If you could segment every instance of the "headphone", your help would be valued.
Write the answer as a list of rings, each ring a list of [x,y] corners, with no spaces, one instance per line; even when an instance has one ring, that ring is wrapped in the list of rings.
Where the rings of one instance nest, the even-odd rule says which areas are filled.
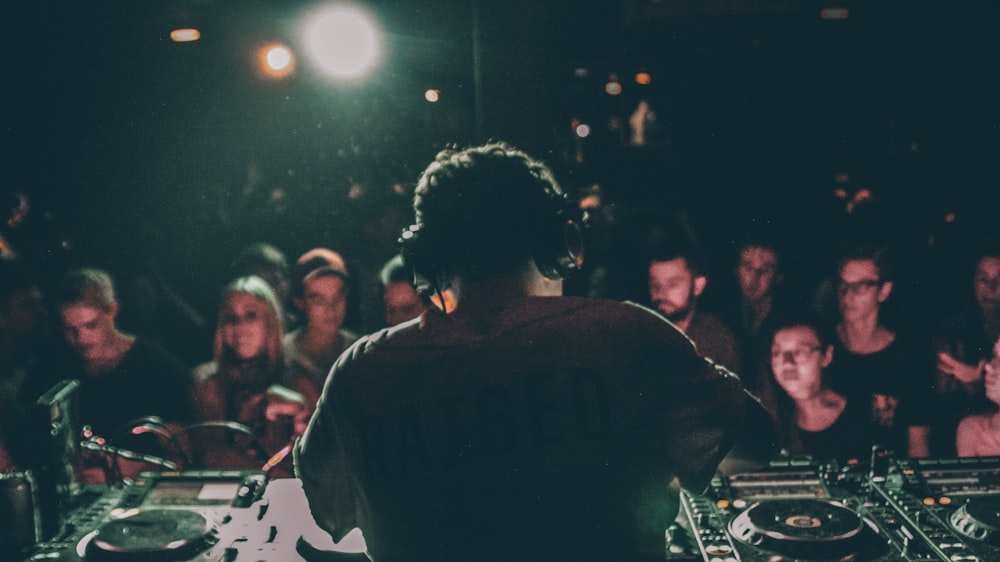
[[[545,189],[546,199],[551,211],[533,234],[532,256],[540,272],[549,279],[566,278],[581,268],[584,262],[585,248],[583,226],[587,217],[575,207],[564,193],[551,189]],[[424,230],[424,225],[417,223],[404,229],[399,239],[403,263],[413,274],[413,283],[418,293],[425,297],[442,293],[442,263],[447,251],[448,240],[441,240]],[[522,228],[523,225],[512,224],[511,228]]]

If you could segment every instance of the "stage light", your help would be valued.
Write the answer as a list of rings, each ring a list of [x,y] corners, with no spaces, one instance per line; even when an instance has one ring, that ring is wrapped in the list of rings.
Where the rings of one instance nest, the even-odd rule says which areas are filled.
[[[575,134],[580,138],[587,138],[590,134],[590,126],[584,123],[579,123],[575,128]]]
[[[646,85],[650,84],[651,80],[651,75],[647,72],[640,72],[635,75],[635,83],[642,85]]]
[[[192,42],[200,39],[200,31],[193,28],[183,28],[171,31],[170,38],[175,42]]]
[[[424,92],[424,97],[426,101],[432,103],[436,103],[440,98],[440,94],[439,90],[433,89],[429,89]]]
[[[269,78],[278,79],[286,77],[290,75],[294,72],[296,64],[294,55],[290,48],[280,43],[273,43],[261,47],[257,52],[257,64],[259,72],[265,77]]]
[[[284,70],[290,66],[292,62],[291,52],[287,49],[279,46],[280,47],[274,47],[268,50],[265,56],[268,67],[276,71],[280,71]]]
[[[622,87],[616,75],[613,74],[609,76],[608,82],[605,85],[605,91],[608,95],[615,96],[619,95],[622,91]]]
[[[822,20],[847,20],[849,17],[849,9],[845,7],[826,7],[821,9],[820,16]]]
[[[312,62],[322,71],[331,77],[343,79],[355,78],[361,75],[375,64],[380,54],[379,35],[375,25],[369,16],[357,8],[345,5],[337,5],[325,9],[309,17],[305,29],[306,52]]]

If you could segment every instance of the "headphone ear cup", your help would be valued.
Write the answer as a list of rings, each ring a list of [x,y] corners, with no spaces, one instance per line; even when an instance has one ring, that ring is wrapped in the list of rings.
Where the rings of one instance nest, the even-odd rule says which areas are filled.
[[[535,260],[540,272],[550,279],[560,279],[565,278],[581,268],[584,262],[585,246],[583,231],[577,221],[570,218],[557,222],[553,232],[547,233],[539,238],[543,246],[536,252]]]
[[[404,229],[399,239],[400,247],[400,254],[405,268],[409,270],[413,277],[412,284],[420,296],[429,296],[434,292],[437,275],[425,236],[420,235],[421,226],[417,223]]]

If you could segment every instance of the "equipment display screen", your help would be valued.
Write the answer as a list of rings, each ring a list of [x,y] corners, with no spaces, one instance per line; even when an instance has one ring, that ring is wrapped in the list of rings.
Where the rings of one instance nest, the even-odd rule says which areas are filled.
[[[787,498],[824,498],[829,496],[828,492],[814,472],[778,472],[776,473],[752,473],[733,475],[729,477],[729,486],[733,499],[751,499],[780,497]]]
[[[157,481],[143,501],[143,506],[184,506],[225,505],[230,503],[234,499],[241,484],[239,481],[170,480]]]

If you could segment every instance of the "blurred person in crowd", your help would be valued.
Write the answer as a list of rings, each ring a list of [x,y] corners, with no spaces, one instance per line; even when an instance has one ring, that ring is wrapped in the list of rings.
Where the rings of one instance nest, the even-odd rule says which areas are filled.
[[[791,302],[782,290],[785,275],[777,240],[771,235],[759,231],[746,236],[739,244],[735,276],[738,288],[735,301],[728,309],[729,314],[724,314],[723,318],[727,325],[733,326],[740,348],[743,369],[740,374],[745,385],[761,398],[762,402],[773,412],[774,388],[772,384],[770,354],[771,338],[777,325],[786,317],[792,314],[793,307]]]
[[[895,332],[882,322],[880,310],[893,291],[893,271],[888,248],[883,245],[861,244],[843,253],[838,262],[836,285],[840,318],[836,326],[837,337],[832,367],[834,371],[831,386],[849,400],[858,400],[868,404],[876,438],[875,443],[899,454],[911,457],[929,457],[929,397],[931,390],[931,359],[928,345],[910,332]]]
[[[937,410],[931,426],[931,451],[934,456],[955,456],[954,436],[957,425],[963,417],[993,409],[994,403],[985,393],[983,377],[984,369],[991,356],[991,347],[1000,335],[1000,247],[987,247],[977,252],[972,278],[973,299],[948,316],[933,335],[933,347],[936,351],[935,405]]]
[[[79,391],[79,421],[101,443],[105,442],[126,449],[144,447],[131,431],[140,419],[154,418],[179,425],[190,418],[186,393],[189,380],[187,367],[170,352],[150,341],[121,331],[116,324],[119,307],[112,278],[106,271],[92,268],[78,268],[62,273],[47,296],[67,346],[63,349],[54,349],[28,375],[20,393],[20,404],[30,404],[63,379],[78,379],[81,383]],[[87,465],[83,469],[87,477],[98,478],[97,466]]]
[[[294,304],[301,313],[302,325],[284,336],[283,349],[285,360],[289,368],[286,375],[294,377],[303,374],[312,380],[318,395],[331,367],[341,353],[357,340],[357,334],[344,328],[349,296],[349,278],[345,262],[339,253],[325,248],[313,248],[299,257],[294,268],[292,291]]]
[[[993,406],[989,411],[968,415],[961,420],[957,427],[955,439],[956,455],[962,457],[1000,456],[1000,413],[997,408],[1000,404],[1000,337],[993,344],[991,359],[983,364],[984,395]]]
[[[779,390],[777,400],[777,416],[782,445],[790,455],[807,455],[822,461],[835,459],[843,462],[850,459],[866,459],[871,450],[868,403],[851,400],[829,386],[828,369],[834,357],[833,333],[817,318],[804,313],[785,317],[777,322],[771,341],[770,354],[770,368]]]
[[[195,421],[202,425],[189,426],[187,433],[190,440],[192,463],[211,468],[262,468],[271,456],[288,452],[291,441],[303,431],[318,396],[315,385],[304,375],[286,377],[282,346],[281,309],[276,295],[268,283],[256,275],[236,278],[223,290],[213,343],[213,360],[194,368],[190,399]],[[274,468],[274,476],[289,476],[290,472],[290,456]],[[249,430],[240,434],[227,424],[209,425],[213,422],[234,422]]]
[[[427,305],[413,286],[413,274],[405,265],[401,255],[396,255],[385,263],[379,274],[379,279],[382,291],[383,314],[384,326],[392,326],[420,316],[426,310]]]
[[[646,260],[648,267],[648,296],[652,306],[694,342],[700,353],[738,373],[742,367],[739,343],[733,331],[725,322],[715,315],[698,307],[699,299],[706,287],[708,281],[704,270],[700,251],[691,240],[678,236],[657,241],[652,244]]]
[[[271,286],[282,309],[282,328],[287,331],[297,325],[298,321],[290,299],[291,271],[288,259],[284,251],[272,244],[264,242],[255,242],[242,247],[235,257],[228,275],[228,280],[253,275],[263,279]]]
[[[17,397],[28,373],[53,344],[42,293],[37,279],[25,265],[15,259],[0,259],[0,471],[10,471],[25,463],[28,443],[24,440],[24,429],[20,415],[24,414],[17,401]]]
[[[453,292],[457,304],[450,314],[431,306],[418,322],[401,323],[362,338],[336,362],[310,424],[296,448],[296,468],[316,521],[336,539],[359,526],[374,560],[661,560],[664,532],[678,514],[678,485],[701,492],[736,439],[748,402],[737,377],[699,355],[680,330],[645,308],[607,300],[562,296],[562,278],[579,268],[582,254],[581,218],[546,166],[504,142],[471,148],[441,151],[419,179],[414,205],[416,223],[403,232],[403,255],[423,293]]]

